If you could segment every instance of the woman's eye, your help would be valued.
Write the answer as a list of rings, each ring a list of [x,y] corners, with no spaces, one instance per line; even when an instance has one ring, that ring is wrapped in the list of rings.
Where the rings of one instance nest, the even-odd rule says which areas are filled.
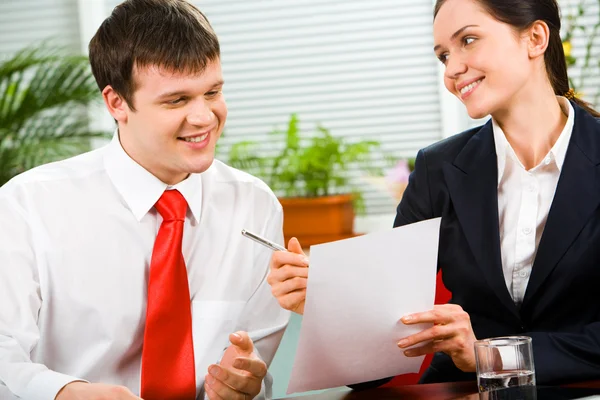
[[[471,37],[465,37],[463,40],[464,44],[467,45],[468,45],[474,42],[475,40],[475,38]]]
[[[438,56],[439,61],[443,64],[446,64],[448,59],[448,55],[449,54],[445,53]]]

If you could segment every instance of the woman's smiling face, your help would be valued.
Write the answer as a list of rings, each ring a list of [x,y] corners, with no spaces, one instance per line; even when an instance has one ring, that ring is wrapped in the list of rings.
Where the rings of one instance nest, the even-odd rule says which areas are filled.
[[[528,43],[526,37],[520,37],[513,27],[495,19],[475,0],[446,0],[434,19],[434,50],[436,55],[445,66],[444,81],[446,88],[463,102],[471,118],[481,118],[498,110],[507,108],[511,101],[526,84],[532,72],[532,66],[528,51]]]

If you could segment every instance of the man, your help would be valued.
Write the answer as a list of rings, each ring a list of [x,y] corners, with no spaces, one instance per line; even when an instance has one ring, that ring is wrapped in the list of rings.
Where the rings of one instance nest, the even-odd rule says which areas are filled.
[[[218,39],[203,14],[184,0],[128,0],[116,7],[90,42],[90,62],[105,103],[119,127],[110,145],[68,160],[39,167],[19,176],[0,189],[0,385],[26,400],[116,399],[183,400],[205,395],[211,399],[245,399],[269,397],[271,383],[267,371],[288,320],[288,313],[279,308],[266,281],[270,251],[240,236],[241,228],[255,231],[275,242],[282,242],[282,210],[274,194],[260,180],[213,160],[216,143],[227,117]]]

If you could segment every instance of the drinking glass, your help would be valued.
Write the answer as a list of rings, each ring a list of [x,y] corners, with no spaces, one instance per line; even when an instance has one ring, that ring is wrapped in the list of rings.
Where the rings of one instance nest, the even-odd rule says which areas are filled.
[[[535,372],[531,338],[526,336],[506,336],[479,340],[475,342],[475,350],[477,377],[479,392],[482,393],[514,387],[531,387],[535,392]]]

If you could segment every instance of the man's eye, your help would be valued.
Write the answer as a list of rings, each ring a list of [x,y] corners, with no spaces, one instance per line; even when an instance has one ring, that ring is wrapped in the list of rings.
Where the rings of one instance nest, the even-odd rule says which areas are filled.
[[[181,97],[170,101],[168,101],[168,104],[173,105],[177,105],[182,103],[186,100],[185,99],[184,97]]]
[[[210,97],[214,97],[218,95],[221,92],[217,90],[215,91],[211,91],[206,93],[206,96]]]

